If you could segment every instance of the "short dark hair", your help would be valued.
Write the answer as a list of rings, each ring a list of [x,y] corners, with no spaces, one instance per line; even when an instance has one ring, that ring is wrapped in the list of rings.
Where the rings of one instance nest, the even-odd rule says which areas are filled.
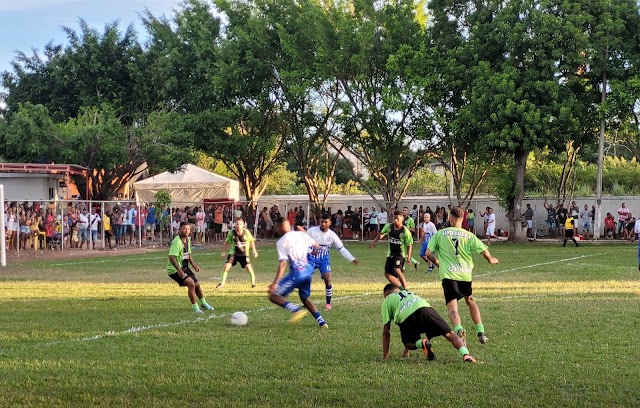
[[[385,293],[389,291],[391,291],[395,289],[399,289],[400,288],[396,285],[392,283],[388,283],[387,286],[386,284],[383,290],[383,293]]]
[[[403,216],[403,212],[400,210],[395,210],[394,212],[394,216]]]
[[[321,217],[321,219],[322,219],[325,220],[323,219],[331,220],[331,215],[327,212],[328,213],[323,213]]]
[[[463,211],[460,207],[454,206],[452,206],[450,210],[450,216],[451,216],[457,219],[461,217],[463,215]]]
[[[181,222],[179,226],[181,227],[187,225],[191,226],[190,225],[188,222],[182,221],[184,222]]]

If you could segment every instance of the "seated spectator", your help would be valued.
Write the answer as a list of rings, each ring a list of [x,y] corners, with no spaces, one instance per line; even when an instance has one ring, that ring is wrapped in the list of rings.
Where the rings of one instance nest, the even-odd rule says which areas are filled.
[[[604,223],[604,234],[606,238],[611,239],[615,237],[615,232],[616,222],[614,216],[609,212],[608,212],[605,218]]]

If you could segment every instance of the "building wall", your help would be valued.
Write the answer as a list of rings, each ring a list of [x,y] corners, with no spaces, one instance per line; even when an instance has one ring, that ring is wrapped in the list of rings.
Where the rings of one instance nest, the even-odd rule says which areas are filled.
[[[30,174],[8,173],[0,173],[0,184],[4,185],[4,193],[6,201],[34,201],[53,200],[58,191],[58,176],[52,177],[45,174]]]

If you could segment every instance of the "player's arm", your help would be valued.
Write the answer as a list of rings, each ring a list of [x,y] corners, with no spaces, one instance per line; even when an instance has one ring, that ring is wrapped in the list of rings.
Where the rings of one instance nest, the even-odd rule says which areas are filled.
[[[228,246],[229,236],[229,232],[224,242],[223,243],[222,251],[221,253],[221,257],[223,257],[226,255]]]
[[[369,249],[374,248],[379,240],[383,238],[387,234],[388,230],[386,228],[386,224],[381,230],[374,240],[373,240],[369,246]]]
[[[255,244],[255,240],[253,241],[251,241],[251,247],[254,258],[256,258],[258,257],[258,253]]]
[[[426,257],[437,267],[439,267],[439,262],[437,258],[435,256],[431,249],[427,249],[426,253]]]
[[[271,285],[270,285],[268,289],[268,293],[271,294],[275,291],[275,286],[276,288],[277,284],[283,275],[287,265],[287,261],[288,260],[284,259],[279,261],[278,269],[275,277]]]
[[[200,272],[200,268],[199,267],[194,261],[191,253],[189,253],[189,264],[193,267],[196,272]]]
[[[499,260],[491,255],[488,249],[486,249],[481,253],[484,258],[491,264],[498,264],[499,262]],[[429,250],[427,253],[427,257],[429,256],[429,254],[428,256]]]
[[[185,274],[182,270],[182,268],[181,266],[178,262],[177,257],[174,255],[169,255],[168,258],[170,262],[176,270],[178,274],[178,275],[182,280],[185,276]]]
[[[391,323],[389,322],[383,326],[382,337],[383,356],[383,360],[387,361],[389,357],[390,339],[390,331]]]

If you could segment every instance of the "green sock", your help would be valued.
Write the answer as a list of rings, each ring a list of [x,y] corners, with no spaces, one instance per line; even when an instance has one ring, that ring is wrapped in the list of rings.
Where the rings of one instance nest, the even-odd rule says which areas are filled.
[[[474,326],[476,333],[484,333],[484,327],[482,323],[479,323]]]
[[[219,282],[223,285],[225,284],[228,272],[227,271],[223,271],[221,278],[221,282]]]
[[[192,309],[195,310],[199,310],[199,307],[197,303],[193,303],[195,304],[192,304]]]
[[[205,297],[201,297],[203,298],[199,299],[199,304],[202,305],[206,304],[207,303]]]
[[[419,350],[423,349],[422,339],[421,339],[417,341],[416,342],[415,344],[417,349]]]
[[[254,285],[255,285],[255,275],[252,271],[248,271],[249,275],[250,273],[251,284]]]
[[[465,355],[469,354],[469,353],[468,349],[464,346],[458,349],[460,355],[464,357]]]
[[[454,327],[453,331],[457,334],[459,330],[463,329],[463,326],[460,324],[459,324]]]

